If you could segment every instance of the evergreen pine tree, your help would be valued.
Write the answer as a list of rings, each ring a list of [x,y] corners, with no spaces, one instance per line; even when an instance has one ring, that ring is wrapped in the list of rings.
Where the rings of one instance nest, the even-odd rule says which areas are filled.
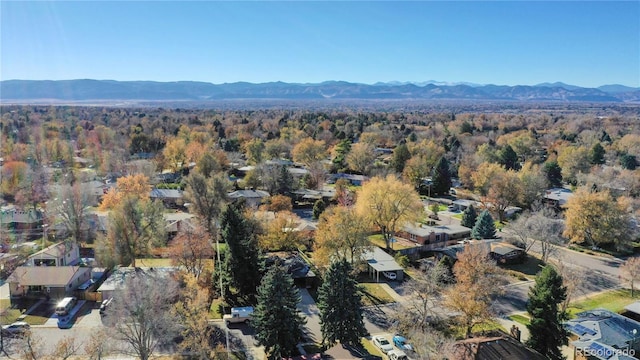
[[[567,288],[563,286],[563,279],[552,266],[546,265],[536,279],[535,286],[531,288],[527,305],[527,311],[531,317],[530,323],[527,327],[531,334],[529,339],[526,344],[548,358],[554,360],[564,359],[561,350],[561,346],[567,344],[568,332],[561,324],[568,319],[567,313],[561,310],[560,305],[566,298],[566,292]]]
[[[461,221],[461,225],[469,228],[473,228],[475,225],[477,218],[478,215],[476,210],[474,206],[472,205],[471,205],[465,209],[462,215]]]
[[[314,204],[314,206],[312,212],[312,217],[315,219],[319,219],[320,215],[323,213],[326,208],[326,205],[322,199],[318,199]]]
[[[449,166],[449,162],[443,157],[441,157],[435,167],[433,172],[432,181],[432,189],[431,191],[432,195],[446,195],[448,194],[452,184],[451,175]]]
[[[638,167],[638,162],[635,156],[629,154],[625,154],[621,156],[620,162],[623,168],[626,169],[630,170],[634,170]]]
[[[495,237],[496,230],[494,220],[488,210],[484,210],[478,217],[474,226],[472,230],[472,237],[475,239],[490,239]]]
[[[221,240],[227,244],[227,252],[224,265],[232,284],[238,291],[241,296],[253,296],[260,282],[261,276],[261,265],[259,248],[255,230],[256,225],[249,219],[243,215],[243,203],[230,203],[223,212],[220,219],[221,229]]]
[[[395,148],[393,152],[392,165],[397,173],[401,173],[404,169],[406,163],[411,157],[411,153],[410,153],[406,144],[400,144]]]
[[[252,317],[252,324],[256,331],[256,337],[260,345],[265,346],[265,351],[269,360],[280,360],[284,357],[291,357],[296,352],[296,345],[300,342],[305,319],[298,313],[297,306],[300,300],[299,292],[295,286],[291,277],[279,266],[274,266],[264,277],[258,289],[257,304]]]
[[[363,324],[361,298],[358,292],[358,284],[352,273],[352,266],[345,258],[332,263],[324,277],[325,280],[318,292],[318,307],[320,311],[320,316],[321,328],[323,336],[323,343],[327,345],[333,345],[337,340],[344,344],[359,344],[360,338],[368,333]]]
[[[277,193],[281,195],[288,195],[293,189],[293,177],[286,166],[282,165],[279,170],[279,173],[277,179]]]
[[[513,149],[508,143],[498,154],[498,159],[500,164],[504,166],[508,170],[520,170],[520,165],[517,153]]]
[[[543,170],[546,176],[547,181],[550,187],[561,187],[563,178],[562,177],[562,169],[556,161],[550,161],[545,163]]]
[[[605,160],[604,158],[605,152],[605,151],[601,144],[598,141],[591,149],[589,155],[589,159],[591,163],[595,165],[604,164]]]

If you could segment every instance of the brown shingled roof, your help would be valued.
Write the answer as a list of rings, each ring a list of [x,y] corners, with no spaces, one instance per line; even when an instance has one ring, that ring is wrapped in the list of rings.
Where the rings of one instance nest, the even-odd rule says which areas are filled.
[[[36,266],[32,267],[22,266],[17,268],[8,278],[6,282],[16,282],[23,286],[61,286],[66,286],[80,267],[76,266],[62,266],[58,267]]]

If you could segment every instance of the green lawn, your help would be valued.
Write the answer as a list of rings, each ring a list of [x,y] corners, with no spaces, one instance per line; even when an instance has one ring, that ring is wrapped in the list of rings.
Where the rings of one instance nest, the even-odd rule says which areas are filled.
[[[374,345],[373,345],[372,341],[366,338],[362,338],[361,340],[361,344],[364,348],[369,354],[380,358],[384,358],[383,355],[379,349]]]
[[[498,330],[507,332],[506,331],[501,324],[496,321],[492,320],[482,324],[477,325],[473,327],[472,332],[474,334],[490,331]],[[465,335],[466,329],[460,326],[453,325],[449,330],[452,336],[456,339],[464,339],[466,334]]]
[[[528,316],[519,314],[516,314],[509,316],[509,319],[516,322],[526,326],[527,325],[530,323],[530,319]]]
[[[211,319],[222,319],[223,315],[221,312],[222,310],[223,301],[219,298],[213,300],[211,305],[210,308],[209,315]]]
[[[378,283],[359,283],[362,287],[362,301],[364,306],[385,304],[389,303],[393,303],[395,300]]]
[[[384,249],[386,248],[386,245],[383,236],[380,234],[376,234],[374,235],[370,235],[369,237],[369,241],[374,245],[380,247]],[[408,246],[397,242],[391,244],[393,249],[398,250],[409,248],[413,247],[412,246]]]
[[[523,263],[517,264],[513,264],[503,265],[504,268],[521,274],[529,278],[533,279],[542,268],[544,264],[541,260],[536,257],[527,254]]]
[[[452,215],[450,216],[457,219],[462,220],[462,218],[463,214],[461,213],[457,213],[459,214]]]
[[[618,313],[624,310],[624,307],[638,300],[637,296],[632,298],[629,289],[618,289],[591,296],[582,300],[571,303],[568,309],[568,311],[571,318],[577,313],[588,310],[592,310],[598,308],[603,308]]]

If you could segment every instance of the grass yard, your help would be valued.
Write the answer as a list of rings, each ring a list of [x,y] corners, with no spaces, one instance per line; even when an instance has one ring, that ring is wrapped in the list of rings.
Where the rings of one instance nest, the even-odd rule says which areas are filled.
[[[43,325],[49,318],[49,317],[33,315],[27,315],[24,321],[30,324],[31,325]]]
[[[505,332],[509,332],[503,328],[501,324],[496,321],[490,321],[473,327],[472,332],[474,334],[478,334],[483,332],[499,330]],[[456,339],[460,340],[465,338],[465,334],[466,330],[465,328],[458,326],[454,325],[449,329],[452,336]]]
[[[369,241],[374,245],[384,249],[386,248],[386,244],[382,235],[380,234],[376,234],[374,235],[370,235],[369,237]],[[398,250],[414,247],[412,246],[405,245],[402,243],[396,242],[391,244],[393,249]]]
[[[221,312],[222,310],[223,301],[219,298],[213,300],[211,306],[210,305],[209,317],[212,319],[222,319],[223,315]]]
[[[139,258],[141,259],[136,259],[136,266],[141,267],[168,267],[172,266],[172,262],[171,259],[165,258]]]
[[[371,355],[381,358],[381,359],[384,358],[383,355],[379,349],[374,345],[373,345],[372,341],[366,338],[361,338],[361,344],[366,351]]]
[[[462,220],[463,214],[461,213],[457,213],[459,214],[452,215],[450,216],[457,219]]]
[[[528,316],[519,314],[516,314],[509,316],[509,319],[516,322],[526,326],[527,325],[530,323],[530,319]]]
[[[526,255],[524,262],[517,264],[513,264],[503,265],[502,267],[513,272],[522,274],[528,278],[533,279],[536,275],[542,268],[544,264],[541,260],[534,256],[530,255]]]
[[[378,283],[360,283],[362,290],[362,302],[364,306],[377,305],[391,303],[393,303],[395,300]]]
[[[624,310],[624,307],[638,300],[637,297],[632,298],[629,289],[618,289],[591,296],[587,298],[577,301],[571,303],[568,309],[569,315],[570,317],[574,317],[577,313],[588,310],[592,310],[598,308],[603,308],[618,313]]]

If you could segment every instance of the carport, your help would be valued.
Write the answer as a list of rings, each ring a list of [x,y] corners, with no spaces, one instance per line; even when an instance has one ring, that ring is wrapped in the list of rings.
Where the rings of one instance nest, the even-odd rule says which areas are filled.
[[[394,258],[379,247],[373,247],[373,250],[364,253],[363,258],[368,262],[368,273],[379,283],[381,272],[392,272],[396,273],[396,280],[401,281],[403,280],[403,268],[396,262]]]

